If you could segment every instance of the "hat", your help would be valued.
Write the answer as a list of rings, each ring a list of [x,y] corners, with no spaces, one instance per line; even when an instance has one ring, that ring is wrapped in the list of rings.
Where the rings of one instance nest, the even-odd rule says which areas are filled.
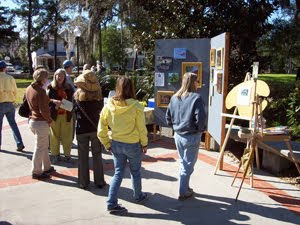
[[[6,64],[4,61],[0,61],[0,69],[2,69],[6,68],[7,65]]]
[[[84,70],[82,74],[77,77],[75,82],[74,83],[77,87],[83,89],[87,91],[97,91],[101,90],[101,89],[98,78],[97,77],[93,71],[89,70]]]
[[[63,63],[64,68],[69,68],[67,67],[73,66],[73,64],[71,60],[65,60]]]

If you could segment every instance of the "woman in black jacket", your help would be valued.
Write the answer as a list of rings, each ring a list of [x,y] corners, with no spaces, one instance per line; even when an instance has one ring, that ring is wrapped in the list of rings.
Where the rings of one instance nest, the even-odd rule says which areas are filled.
[[[102,98],[101,89],[99,82],[95,74],[90,70],[86,70],[76,79],[75,84],[78,88],[74,95],[74,108],[76,115],[77,120],[76,127],[76,134],[78,145],[78,179],[80,188],[86,189],[90,183],[89,170],[89,146],[91,142],[91,148],[93,160],[94,183],[97,187],[102,188],[106,185],[104,178],[103,168],[102,161],[102,146],[97,136],[97,129],[99,118],[100,112],[103,106],[103,102]]]

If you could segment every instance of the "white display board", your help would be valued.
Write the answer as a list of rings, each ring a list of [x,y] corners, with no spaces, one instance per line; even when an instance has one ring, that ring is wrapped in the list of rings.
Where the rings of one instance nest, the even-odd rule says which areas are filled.
[[[228,77],[229,49],[229,33],[223,33],[211,39],[210,64],[210,73],[209,92],[208,115],[208,125],[207,130],[211,137],[220,145],[224,139],[225,131],[225,119],[221,115],[221,113],[225,112],[225,98],[227,94]]]

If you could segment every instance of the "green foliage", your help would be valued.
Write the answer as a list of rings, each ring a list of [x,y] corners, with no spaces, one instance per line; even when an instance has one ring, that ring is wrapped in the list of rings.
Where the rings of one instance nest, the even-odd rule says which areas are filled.
[[[124,47],[127,46],[127,39],[124,37],[122,38],[121,30],[114,25],[108,27],[102,31],[102,35],[103,53],[104,61],[109,63],[109,64],[111,68],[115,66],[120,66],[124,69],[124,60],[125,56]]]
[[[274,22],[271,30],[262,36],[260,40],[257,43],[257,50],[260,56],[265,57],[271,67],[272,71],[277,72],[283,72],[290,73],[295,65],[300,65],[300,59],[299,55],[300,47],[300,27],[295,24],[293,17],[295,13],[295,10],[289,10],[288,13],[284,13],[285,17],[283,18],[277,18]],[[292,19],[287,19],[289,17]]]
[[[287,103],[288,103],[288,108],[286,113],[287,119],[287,123],[291,129],[291,131],[292,135],[300,139],[300,95],[300,81],[297,81],[294,89],[289,95]]]
[[[270,80],[265,82],[267,82],[270,88],[271,93],[268,99],[269,104],[265,110],[264,110],[263,114],[266,119],[268,127],[277,126],[288,126],[291,130],[291,134],[293,139],[300,140],[300,120],[299,122],[300,114],[300,81],[295,82],[295,80],[289,82],[283,83]]]
[[[251,65],[253,61],[257,60],[256,43],[261,36],[267,32],[271,27],[267,19],[276,8],[276,1],[247,1],[239,0],[207,1],[201,0],[197,1],[183,0],[168,0],[164,1],[158,0],[130,0],[124,7],[128,16],[125,21],[131,31],[134,42],[144,49],[154,51],[154,44],[156,39],[181,38],[211,38],[223,32],[230,32],[230,58],[229,71],[230,77],[229,83],[233,85],[242,81],[247,71],[251,69]],[[150,54],[151,60],[153,54]]]
[[[132,72],[126,72],[126,75],[130,77],[133,80],[136,93],[137,97],[137,99],[142,101],[146,101],[150,98],[153,98],[154,94],[154,72],[146,72],[141,76],[139,72],[134,71]],[[97,75],[99,79],[102,90],[102,93],[104,97],[108,96],[110,90],[115,90],[116,80],[119,75],[99,75],[99,72]]]
[[[130,72],[126,72],[126,75],[132,78],[134,82],[135,90],[137,95],[137,99],[147,102],[149,98],[153,98],[154,96],[154,72],[150,71],[151,72],[145,71],[144,73],[141,77],[141,74],[137,71],[132,71]]]
[[[19,37],[19,33],[14,31],[14,29],[17,27],[14,25],[12,25],[14,17],[9,8],[0,6],[0,47],[4,45],[4,44],[7,45],[14,41]]]

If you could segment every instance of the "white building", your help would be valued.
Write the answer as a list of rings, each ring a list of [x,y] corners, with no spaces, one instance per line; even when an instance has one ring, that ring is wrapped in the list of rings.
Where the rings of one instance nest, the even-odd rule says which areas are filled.
[[[33,67],[35,67],[38,65],[44,65],[49,71],[53,71],[55,69],[54,66],[54,37],[48,37],[50,38],[44,40],[43,46],[37,50],[38,51],[32,53]],[[63,39],[59,37],[57,39],[57,58],[58,68],[62,67],[62,65],[63,61],[74,56],[74,51],[71,51],[69,57],[67,57],[66,50],[66,46],[67,42]]]

